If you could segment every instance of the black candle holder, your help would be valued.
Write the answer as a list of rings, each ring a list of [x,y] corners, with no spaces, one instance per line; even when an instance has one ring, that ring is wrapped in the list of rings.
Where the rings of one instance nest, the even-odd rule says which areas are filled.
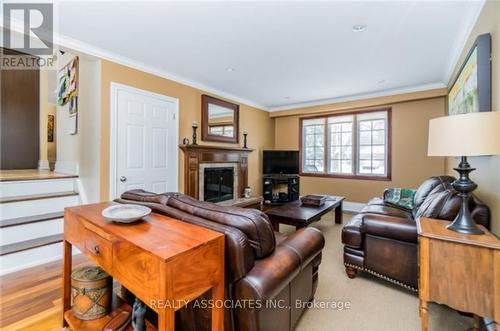
[[[248,148],[247,145],[247,137],[248,133],[246,132],[244,132],[243,135],[244,140],[243,143],[243,148]]]
[[[192,145],[197,145],[197,126],[198,128],[197,124],[193,124],[192,127],[193,131],[192,138]]]

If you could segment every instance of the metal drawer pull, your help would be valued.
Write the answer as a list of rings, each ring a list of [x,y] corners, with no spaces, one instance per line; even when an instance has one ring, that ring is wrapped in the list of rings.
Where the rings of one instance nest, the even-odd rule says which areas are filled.
[[[95,245],[93,248],[94,253],[95,255],[99,255],[100,254],[99,245]]]

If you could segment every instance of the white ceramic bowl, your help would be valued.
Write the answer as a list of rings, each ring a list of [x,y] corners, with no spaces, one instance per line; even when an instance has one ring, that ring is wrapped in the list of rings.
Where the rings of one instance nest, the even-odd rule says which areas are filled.
[[[114,205],[107,208],[102,211],[102,215],[107,219],[113,221],[123,223],[131,223],[139,220],[151,213],[151,209],[147,207],[141,205],[129,204],[121,204],[119,205]]]

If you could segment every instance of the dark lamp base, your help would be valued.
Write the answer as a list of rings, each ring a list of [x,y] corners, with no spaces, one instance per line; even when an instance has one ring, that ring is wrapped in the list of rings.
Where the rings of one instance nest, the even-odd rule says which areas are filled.
[[[448,225],[447,229],[457,232],[467,234],[485,234],[477,225],[472,218],[469,208],[469,200],[471,193],[478,187],[469,177],[469,173],[476,169],[470,167],[466,157],[463,156],[458,167],[454,168],[459,174],[459,178],[452,183],[453,188],[458,191],[458,195],[461,199],[461,203],[459,212],[452,224]]]
[[[475,223],[472,219],[472,223],[468,223],[463,221],[458,220],[458,216],[457,218],[454,222],[447,226],[447,229],[457,232],[465,234],[484,234],[484,230],[483,232]]]

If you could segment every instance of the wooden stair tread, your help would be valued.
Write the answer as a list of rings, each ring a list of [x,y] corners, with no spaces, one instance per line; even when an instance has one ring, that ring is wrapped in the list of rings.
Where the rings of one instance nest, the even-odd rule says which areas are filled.
[[[40,194],[26,195],[18,196],[6,197],[0,198],[0,203],[5,203],[18,202],[34,200],[46,199],[55,198],[61,197],[74,196],[78,195],[78,193],[73,191],[66,191],[62,192],[48,193]]]
[[[63,234],[58,234],[32,239],[28,240],[10,244],[0,246],[0,256],[6,255],[22,251],[27,250],[60,242],[63,240]]]
[[[3,220],[0,220],[0,228],[2,228],[19,225],[33,223],[55,219],[63,218],[64,216],[64,212],[53,212],[55,213],[50,213],[31,216],[15,218]]]
[[[20,181],[43,180],[71,178],[78,178],[78,176],[76,175],[57,173],[52,171],[47,170],[29,169],[24,170],[0,170],[0,182]]]
[[[71,310],[64,312],[64,318],[68,324],[71,330],[75,331],[86,330],[101,330],[112,318],[118,314],[118,312],[123,310],[127,311],[131,311],[132,307],[129,305],[114,292],[113,291],[111,313],[99,319],[86,321],[78,319]],[[156,331],[157,329],[148,321],[146,321],[146,331]],[[130,323],[123,331],[132,331],[132,327]]]

